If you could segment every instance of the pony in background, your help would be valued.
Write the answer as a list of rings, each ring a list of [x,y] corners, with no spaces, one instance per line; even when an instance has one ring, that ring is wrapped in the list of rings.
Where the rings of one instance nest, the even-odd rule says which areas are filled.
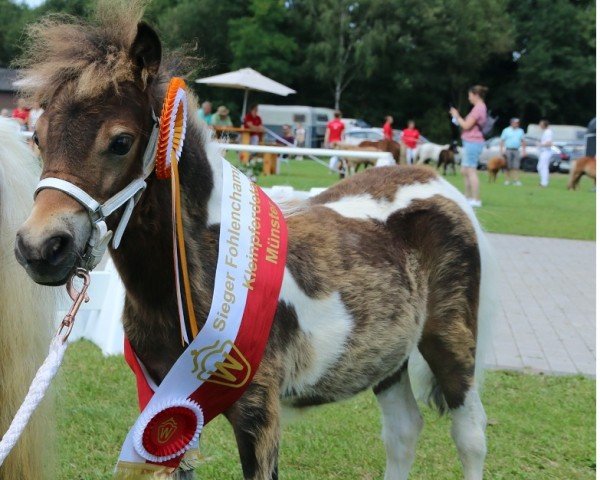
[[[20,138],[19,128],[10,120],[0,119],[0,437],[4,434],[27,393],[30,383],[48,351],[50,329],[55,313],[55,298],[50,289],[34,284],[17,262],[14,255],[14,239],[18,228],[28,216],[33,204],[33,193],[40,174],[40,167],[38,161],[25,141]],[[52,460],[48,449],[52,442],[52,430],[47,410],[49,406],[47,400],[34,415],[19,441],[0,469],[0,480],[38,480],[52,478]]]
[[[585,174],[594,181],[594,188],[595,190],[596,176],[596,157],[584,156],[574,161],[571,169],[569,182],[568,185],[568,190],[576,190],[581,179]]]

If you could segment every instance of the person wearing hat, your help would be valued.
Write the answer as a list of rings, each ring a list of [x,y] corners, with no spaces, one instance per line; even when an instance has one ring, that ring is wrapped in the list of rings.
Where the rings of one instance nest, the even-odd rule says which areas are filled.
[[[510,125],[504,129],[501,135],[500,146],[500,153],[505,156],[507,165],[505,185],[510,185],[511,183],[516,186],[521,186],[522,184],[519,179],[518,173],[520,166],[521,155],[519,153],[519,148],[521,148],[522,156],[526,155],[525,131],[520,126],[520,122],[518,118],[511,118]]]
[[[213,114],[211,124],[213,126],[220,127],[224,127],[228,126],[229,127],[233,126],[232,122],[229,115],[229,111],[227,107],[223,106],[219,106],[215,114]]]

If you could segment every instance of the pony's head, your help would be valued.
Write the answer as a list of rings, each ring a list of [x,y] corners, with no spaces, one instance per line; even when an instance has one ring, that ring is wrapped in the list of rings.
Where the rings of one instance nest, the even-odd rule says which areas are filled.
[[[125,0],[110,0],[99,3],[95,22],[87,23],[64,17],[50,17],[35,25],[29,30],[30,46],[24,59],[20,84],[25,95],[41,104],[46,110],[38,120],[33,138],[39,147],[43,163],[41,179],[51,177],[70,182],[99,203],[103,203],[143,174],[142,158],[153,126],[153,93],[162,89],[159,71],[161,60],[161,45],[157,34],[147,24],[140,22],[143,11],[139,3]],[[18,232],[15,249],[17,258],[36,282],[56,285],[64,283],[76,267],[80,265],[94,231],[91,212],[72,196],[59,189],[45,188],[37,192],[33,209],[30,216]],[[122,213],[122,207],[107,218],[108,227],[114,230]]]

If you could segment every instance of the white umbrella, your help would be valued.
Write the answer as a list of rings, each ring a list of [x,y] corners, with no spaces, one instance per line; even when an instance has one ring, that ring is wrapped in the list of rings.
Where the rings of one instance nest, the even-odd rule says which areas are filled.
[[[256,71],[250,68],[245,68],[236,71],[194,80],[197,83],[227,88],[245,89],[242,117],[246,112],[248,93],[250,90],[267,92],[283,96],[296,93],[296,91],[282,84],[268,78]]]

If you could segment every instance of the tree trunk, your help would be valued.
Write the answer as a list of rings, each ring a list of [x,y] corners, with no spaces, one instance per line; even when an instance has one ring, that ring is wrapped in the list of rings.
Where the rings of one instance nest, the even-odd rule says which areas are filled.
[[[340,107],[340,100],[342,92],[341,83],[342,82],[337,81],[335,86],[334,101],[334,109],[339,111]]]
[[[344,78],[345,62],[344,28],[346,19],[344,2],[341,2],[340,19],[339,25],[338,40],[337,64],[338,70],[335,82],[334,105],[335,110],[340,110],[340,102],[342,91],[342,87]]]

